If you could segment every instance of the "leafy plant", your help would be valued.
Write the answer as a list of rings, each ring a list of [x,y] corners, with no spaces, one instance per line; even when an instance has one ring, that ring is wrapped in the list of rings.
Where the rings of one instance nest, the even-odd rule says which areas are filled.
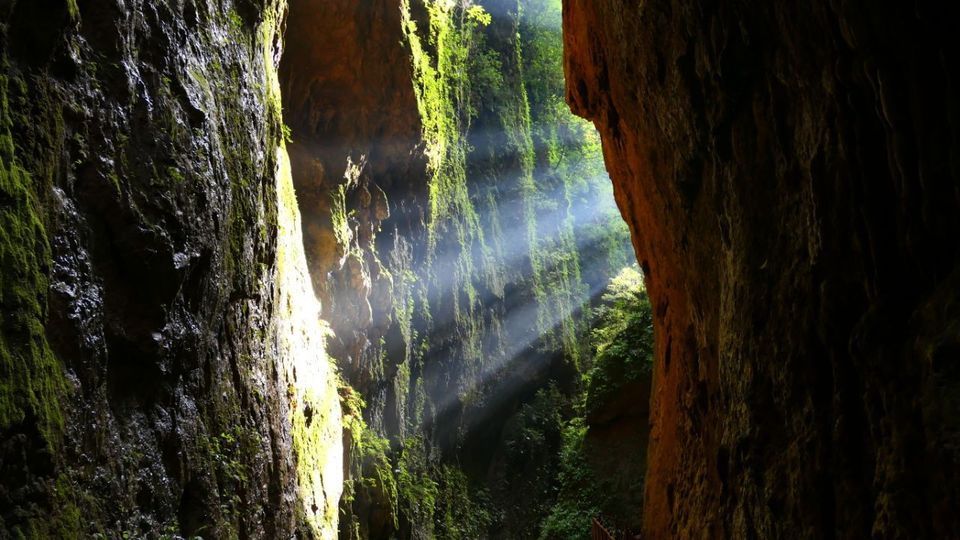
[[[622,496],[616,486],[616,479],[599,477],[588,461],[589,450],[585,448],[589,427],[587,421],[591,413],[608,403],[618,391],[626,385],[637,381],[652,370],[653,340],[652,311],[639,268],[634,265],[625,268],[611,280],[602,297],[602,305],[595,310],[591,342],[594,353],[593,364],[583,377],[585,390],[583,414],[569,421],[563,429],[563,443],[557,480],[560,490],[556,503],[542,525],[541,539],[557,539],[580,538],[589,530],[592,519],[599,516],[604,509],[615,507],[615,497]],[[636,480],[634,491],[642,488],[642,473]]]
[[[594,473],[587,463],[583,446],[587,431],[586,422],[581,416],[570,421],[563,429],[563,446],[560,453],[560,468],[558,472],[558,480],[560,491],[557,502],[543,522],[540,536],[542,540],[583,538],[590,529],[591,520],[600,513],[601,504],[606,495],[598,488]]]
[[[638,379],[651,371],[653,359],[653,322],[652,309],[644,286],[642,274],[635,265],[625,268],[611,280],[607,290],[602,297],[603,303],[595,312],[595,326],[591,334],[591,341],[595,352],[593,365],[585,376],[587,393],[585,410],[588,414],[603,404],[617,389]]]

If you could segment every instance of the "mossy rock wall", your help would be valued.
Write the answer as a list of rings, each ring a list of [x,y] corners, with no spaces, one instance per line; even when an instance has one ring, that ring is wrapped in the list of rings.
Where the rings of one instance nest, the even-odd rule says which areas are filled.
[[[202,0],[113,2],[12,0],[0,4],[0,260],[0,538],[252,537],[331,536],[335,528],[340,464],[340,419],[332,373],[324,355],[322,327],[300,299],[311,299],[290,176],[278,175],[281,118],[275,68],[282,42],[279,32],[286,7],[282,0],[219,2]],[[308,356],[314,363],[312,373],[292,366]]]
[[[588,125],[570,116],[563,103],[559,2],[494,0],[465,3],[428,0],[293,0],[281,73],[284,105],[291,131],[293,175],[304,217],[305,239],[315,286],[335,334],[330,347],[352,391],[348,415],[348,480],[343,501],[342,538],[477,538],[492,535],[533,536],[549,506],[560,443],[560,424],[578,392],[579,370],[589,363],[585,306],[629,256],[628,235],[613,205],[597,139]],[[525,4],[554,7],[547,31],[533,32],[543,20],[522,22]],[[529,452],[521,440],[535,432],[539,444]],[[547,41],[556,49],[538,50]]]

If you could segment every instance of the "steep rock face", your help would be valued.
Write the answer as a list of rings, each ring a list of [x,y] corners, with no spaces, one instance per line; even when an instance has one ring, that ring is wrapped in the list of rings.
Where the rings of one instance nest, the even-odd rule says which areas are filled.
[[[642,378],[625,385],[614,395],[607,398],[602,409],[586,416],[587,428],[583,451],[587,462],[599,484],[610,493],[610,502],[600,511],[605,519],[618,529],[627,532],[640,531],[642,527],[643,488],[646,471],[646,453],[649,442],[648,418],[651,383],[650,376],[646,374]]]
[[[0,537],[68,538],[164,535],[267,538],[334,535],[340,483],[340,414],[333,374],[323,351],[323,331],[309,287],[291,178],[281,145],[279,90],[276,75],[284,1],[206,2],[133,1],[127,3],[17,0],[0,2],[0,96],[0,220],[0,304]]]
[[[365,405],[360,423],[347,424],[344,471],[349,481],[342,503],[341,537],[388,538],[397,527],[396,490],[391,465],[382,454],[370,455],[381,436],[407,437],[404,395],[409,381],[397,376],[398,368],[411,354],[409,318],[403,332],[397,311],[405,311],[416,260],[423,263],[426,189],[425,159],[422,152],[420,116],[413,89],[409,52],[403,45],[400,2],[393,0],[363,2],[319,0],[292,0],[280,73],[285,119],[290,128],[292,169],[304,226],[304,241],[315,291],[321,299],[323,312],[333,331],[328,350],[340,366],[345,382],[358,392]]]
[[[565,0],[567,98],[575,112],[593,120],[600,130],[619,205],[631,228],[657,317],[657,355],[644,526],[650,537],[955,537],[960,533],[958,369],[958,255],[960,163],[956,41],[945,4],[925,3],[877,6],[857,2],[753,3],[643,2],[628,4],[610,0]]]
[[[401,230],[401,243],[415,241],[415,230],[422,228],[425,193],[425,161],[420,148],[420,119],[413,89],[409,53],[404,47],[398,0],[365,2],[313,0],[292,0],[286,36],[285,52],[281,67],[285,119],[291,129],[290,151],[300,206],[304,214],[305,240],[315,288],[323,301],[324,313],[335,333],[330,351],[339,361],[349,382],[368,395],[384,376],[382,358],[387,353],[385,340],[393,317],[393,277],[384,267],[392,266],[393,241]],[[405,349],[395,328],[390,337],[391,359],[395,363],[402,360]]]
[[[563,405],[569,409],[569,393],[587,353],[582,306],[605,285],[612,267],[626,264],[626,236],[605,229],[611,217],[596,136],[587,124],[562,111],[563,125],[539,126],[557,107],[562,88],[558,53],[547,60],[551,84],[540,84],[540,101],[527,100],[523,39],[534,39],[521,24],[519,1],[376,0],[366,1],[293,0],[281,73],[285,119],[290,126],[292,163],[314,284],[335,334],[330,349],[357,395],[345,389],[348,424],[346,469],[350,474],[343,503],[342,538],[444,537],[533,536],[550,502]],[[601,263],[581,266],[579,248],[591,249]],[[552,45],[559,50],[559,16],[556,12]],[[356,402],[365,401],[360,423]]]

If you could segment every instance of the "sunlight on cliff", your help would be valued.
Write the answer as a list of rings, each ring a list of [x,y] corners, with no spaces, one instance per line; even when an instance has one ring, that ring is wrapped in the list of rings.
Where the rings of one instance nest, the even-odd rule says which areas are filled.
[[[293,444],[296,456],[302,512],[315,534],[322,538],[336,538],[337,510],[343,485],[343,456],[341,414],[334,370],[325,352],[325,340],[330,331],[320,318],[320,304],[313,295],[303,246],[300,219],[290,171],[290,165],[285,148],[277,149],[278,157],[277,190],[279,195],[277,273],[275,284],[279,293],[278,310],[278,329],[283,375],[288,382],[288,397],[290,401]]]
[[[590,319],[608,279],[632,260],[626,226],[618,213],[594,126],[570,115],[563,101],[559,0],[527,0],[501,3],[459,0],[400,0],[397,5],[303,0],[292,3],[281,75],[292,174],[302,214],[305,249],[314,289],[332,331],[326,343],[355,404],[344,403],[348,436],[346,483],[341,501],[340,534],[352,539],[402,537],[489,538],[487,506],[509,505],[505,492],[488,505],[485,492],[502,488],[497,481],[480,477],[481,465],[449,462],[453,452],[473,460],[472,438],[513,429],[537,394],[563,389],[552,409],[567,416],[577,398],[580,374],[591,366]],[[477,442],[515,452],[520,447],[487,439]],[[554,470],[528,455],[516,459],[537,461],[538,474],[551,475]],[[556,433],[540,450],[559,451]],[[515,529],[500,537],[528,537]]]
[[[321,318],[321,305],[314,295],[304,248],[301,219],[292,177],[290,159],[282,141],[277,149],[277,261],[275,281],[277,320],[276,334],[278,341],[281,380],[286,382],[291,434],[298,485],[298,521],[308,525],[313,536],[326,540],[336,538],[338,527],[338,508],[343,489],[343,424],[338,391],[336,370],[326,352],[326,340],[330,334],[329,326]],[[267,101],[277,119],[282,119],[279,81],[275,67],[278,61],[269,45],[265,51]],[[261,27],[265,44],[273,44],[272,34],[279,27],[268,20]]]

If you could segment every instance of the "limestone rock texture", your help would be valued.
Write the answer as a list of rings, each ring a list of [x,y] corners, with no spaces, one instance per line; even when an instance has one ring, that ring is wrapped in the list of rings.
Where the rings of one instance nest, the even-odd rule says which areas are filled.
[[[412,348],[394,313],[406,299],[400,277],[410,274],[416,260],[424,260],[423,228],[426,175],[421,138],[421,122],[412,82],[412,68],[402,29],[399,0],[291,0],[280,75],[285,122],[290,131],[289,147],[294,185],[303,220],[303,239],[315,294],[321,299],[323,317],[330,322],[333,333],[327,344],[329,353],[339,364],[344,381],[359,392],[366,406],[363,415],[370,428],[400,437],[406,436],[404,395],[407,381],[397,374],[399,365],[406,361]],[[341,538],[389,538],[396,528],[396,487],[390,482],[362,481],[363,468],[372,469],[372,462],[360,446],[350,442],[365,437],[350,426],[344,434],[344,474],[351,486],[341,501]]]
[[[4,0],[0,2],[0,386],[0,538],[330,538],[335,535],[342,460],[340,413],[335,377],[323,350],[324,330],[309,281],[292,181],[283,147],[278,75],[286,3],[281,0],[208,1],[204,0]]]
[[[425,198],[425,162],[420,151],[421,124],[413,88],[409,52],[404,46],[399,1],[292,0],[280,73],[286,121],[291,131],[290,151],[297,194],[304,217],[304,239],[316,291],[323,301],[324,313],[336,334],[330,345],[330,352],[339,359],[348,382],[367,393],[383,378],[377,366],[388,350],[380,342],[387,337],[393,313],[393,279],[385,267],[390,265],[396,237],[422,223],[422,202]],[[394,357],[405,352],[396,327],[389,337]]]
[[[340,538],[531,537],[553,502],[552,484],[561,437],[559,419],[577,380],[577,359],[589,354],[586,304],[630,258],[623,228],[606,232],[608,190],[590,126],[563,113],[566,127],[539,131],[538,120],[559,118],[547,109],[556,99],[529,100],[524,63],[532,63],[532,30],[523,23],[519,0],[456,2],[441,0],[291,0],[280,77],[294,183],[303,219],[304,239],[314,287],[335,335],[328,345],[355,397],[364,403],[361,413],[344,399],[346,415],[363,422],[347,422],[344,496],[341,502]],[[537,85],[541,92],[562,93],[562,81],[554,69],[555,83]],[[586,155],[589,133],[590,163],[571,156]],[[568,152],[574,165],[558,158]]]
[[[570,107],[599,127],[618,203],[629,224],[655,309],[657,352],[650,420],[652,424],[643,525],[649,538],[869,538],[944,538],[960,536],[960,273],[958,266],[960,214],[960,133],[957,40],[948,3],[832,1],[785,2],[564,0],[565,66]]]

